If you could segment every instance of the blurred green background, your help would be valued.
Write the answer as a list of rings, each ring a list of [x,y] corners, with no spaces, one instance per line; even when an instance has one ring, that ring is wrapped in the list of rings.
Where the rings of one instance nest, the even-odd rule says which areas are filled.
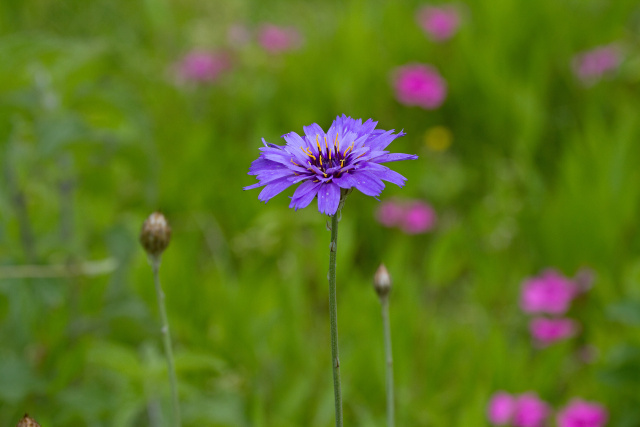
[[[408,135],[391,144],[392,151],[420,154],[420,160],[391,165],[409,179],[404,190],[389,184],[380,198],[405,197],[429,201],[439,214],[438,227],[430,233],[412,236],[380,226],[375,217],[378,201],[354,192],[343,211],[338,250],[338,302],[345,423],[354,426],[384,426],[384,367],[380,310],[370,282],[379,262],[385,262],[394,280],[391,308],[397,390],[398,426],[486,426],[486,402],[497,389],[518,393],[533,390],[557,408],[576,396],[603,403],[611,414],[610,426],[640,426],[640,235],[637,227],[640,198],[640,8],[635,0],[502,0],[457,2],[464,18],[458,33],[446,43],[431,43],[416,22],[415,12],[426,3],[415,1],[356,1],[34,0],[3,0],[0,9],[0,424],[13,425],[28,411],[43,426],[163,426],[168,419],[169,391],[151,271],[137,238],[143,220],[154,210],[163,210],[173,227],[173,240],[163,258],[161,273],[173,335],[184,426],[330,426],[334,422],[326,279],[329,233],[314,204],[298,212],[288,209],[290,190],[262,206],[257,191],[241,191],[255,179],[245,174],[263,138],[281,145],[279,136],[316,122],[326,129],[338,113],[378,120],[382,129],[404,129]],[[533,347],[518,301],[521,281],[553,266],[571,277],[584,265],[596,272],[595,286],[572,314],[583,326],[579,337],[542,349]],[[449,92],[443,107],[430,111],[397,103],[391,82],[392,68],[416,61],[434,65],[447,81]],[[613,41],[623,45],[626,58],[613,76],[586,87],[574,75],[570,64],[575,53]],[[276,55],[263,51],[253,39],[239,48],[228,44],[229,27],[239,23],[253,30],[266,23],[297,27],[304,42],[298,49]],[[232,67],[208,85],[176,83],[174,64],[193,48],[226,51]],[[425,132],[434,126],[449,128],[454,142],[445,150],[432,150],[425,143]],[[52,277],[87,261],[102,261],[95,274]],[[596,354],[586,363],[575,356],[585,344]],[[72,267],[44,271],[27,265]]]

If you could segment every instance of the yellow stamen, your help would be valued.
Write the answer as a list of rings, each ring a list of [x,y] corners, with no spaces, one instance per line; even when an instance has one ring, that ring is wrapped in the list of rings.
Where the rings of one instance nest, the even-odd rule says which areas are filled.
[[[334,143],[334,147],[337,147],[337,152],[341,151],[340,150],[339,140],[338,137],[340,135],[336,134],[336,137]]]
[[[295,165],[300,167],[300,165],[296,163],[291,159],[289,160]]]
[[[319,151],[318,152],[320,156],[321,153],[321,147],[319,143],[319,135],[316,135],[316,140],[317,146]]]
[[[344,157],[346,157],[349,151],[353,149],[353,143],[345,150],[344,155]]]
[[[345,158],[344,160],[343,158],[340,162],[340,166],[343,167],[344,165]]]
[[[323,174],[326,179],[327,175],[326,172],[325,174],[324,172]]]
[[[307,155],[311,157],[315,160],[316,160],[316,158],[313,154],[312,155],[310,150],[307,152],[304,147],[300,147],[303,152]]]
[[[331,160],[331,149],[330,151],[327,143],[327,139],[326,134],[324,138],[325,146],[329,155],[329,160]]]

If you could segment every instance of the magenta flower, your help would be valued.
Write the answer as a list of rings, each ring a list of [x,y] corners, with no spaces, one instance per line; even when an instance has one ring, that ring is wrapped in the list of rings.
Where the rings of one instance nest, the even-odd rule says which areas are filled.
[[[446,96],[447,90],[445,81],[434,67],[423,64],[409,64],[395,69],[393,73],[394,77],[394,85],[396,96],[399,102],[405,105],[412,106],[417,106],[427,109],[434,109],[439,107],[444,101]]]
[[[574,336],[578,329],[578,325],[574,320],[566,318],[558,318],[554,319],[542,318],[533,318],[529,325],[530,333],[535,340],[542,345],[546,346],[558,341],[570,338]]]
[[[204,51],[192,51],[184,56],[177,65],[178,73],[180,80],[189,81],[200,83],[210,83],[216,80],[223,71],[227,70],[230,66],[230,61],[227,55],[223,53],[216,53]]]
[[[419,201],[415,201],[407,207],[400,226],[403,231],[408,234],[417,234],[424,233],[432,229],[435,225],[437,217],[434,209],[427,203]]]
[[[318,209],[322,214],[333,215],[338,211],[342,190],[348,191],[354,188],[367,195],[377,197],[385,187],[383,180],[403,186],[407,178],[381,164],[396,161],[417,159],[416,155],[393,153],[385,150],[388,145],[398,137],[405,135],[402,131],[394,134],[394,130],[388,131],[376,129],[377,123],[370,119],[365,122],[344,115],[336,118],[326,133],[316,123],[304,127],[304,138],[293,132],[282,135],[287,143],[284,147],[264,141],[259,158],[253,162],[249,170],[249,175],[256,175],[259,182],[243,188],[246,190],[265,186],[258,198],[265,203],[273,197],[296,183],[302,183],[294,192],[289,208],[301,209],[309,205],[317,195],[318,201]]]
[[[518,396],[516,400],[513,418],[512,422],[514,427],[541,427],[545,422],[550,413],[550,408],[548,404],[540,399],[535,393],[530,392]]]
[[[300,46],[301,42],[301,37],[299,32],[293,27],[282,27],[270,24],[265,24],[259,29],[258,36],[258,41],[262,48],[271,53],[279,53],[292,50]]]
[[[589,402],[579,399],[573,399],[566,407],[559,411],[557,418],[558,427],[602,427],[606,425],[608,418],[607,410],[601,405],[597,403]]]
[[[388,227],[392,227],[399,226],[404,217],[405,213],[405,207],[401,204],[393,200],[382,202],[380,206],[377,211],[376,216],[378,220],[383,226]]]
[[[530,313],[564,314],[569,308],[571,302],[577,294],[578,290],[576,284],[572,281],[554,270],[545,270],[541,275],[526,280],[523,285],[520,304],[523,311]]]
[[[417,19],[419,24],[428,36],[434,41],[438,42],[450,39],[458,30],[460,23],[460,17],[457,9],[452,6],[448,5],[439,7],[427,6],[420,9],[417,14]]]
[[[594,48],[576,55],[572,61],[574,72],[581,81],[586,84],[593,84],[606,75],[611,73],[618,69],[622,59],[622,55],[619,46],[611,44]]]
[[[512,418],[515,410],[516,399],[508,393],[500,390],[493,395],[488,405],[487,415],[490,422],[494,425],[501,426],[510,424]]]

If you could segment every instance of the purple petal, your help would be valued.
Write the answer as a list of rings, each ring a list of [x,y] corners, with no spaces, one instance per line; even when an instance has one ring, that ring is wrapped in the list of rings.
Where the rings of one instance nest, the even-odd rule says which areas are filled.
[[[305,181],[295,191],[292,197],[289,207],[296,209],[301,209],[309,205],[317,194],[318,188],[323,184],[319,182]]]
[[[282,136],[285,140],[286,141],[288,146],[290,146],[299,150],[297,147],[302,147],[306,145],[305,141],[295,132],[290,132],[290,133],[282,135]]]
[[[400,174],[392,170],[387,168],[387,170],[383,171],[380,170],[372,171],[372,173],[381,179],[395,184],[399,186],[399,187],[403,187],[407,179]]]
[[[383,133],[376,137],[371,141],[368,144],[372,151],[384,150],[398,135],[392,135],[395,130],[390,130]]]
[[[369,161],[377,163],[382,163],[398,161],[407,160],[413,160],[419,157],[416,155],[412,155],[400,153],[390,153],[374,158],[370,159]]]
[[[257,182],[259,183],[255,183],[255,184],[243,187],[243,190],[248,190],[260,187],[266,184],[262,183],[263,182]]]
[[[336,212],[339,205],[340,199],[340,187],[333,183],[323,183],[318,192],[318,208],[321,213],[328,215],[334,215]]]
[[[376,176],[370,172],[363,171],[359,171],[355,173],[354,172],[353,177],[356,181],[355,188],[362,192],[364,194],[372,196],[378,196],[384,188],[384,185],[380,179]]]
[[[276,195],[283,191],[287,188],[292,185],[288,177],[284,177],[270,183],[262,190],[258,197],[259,200],[265,202],[265,203]]]
[[[338,177],[334,177],[333,180],[336,184],[342,188],[347,189],[351,188],[356,186],[356,181],[351,174],[347,173],[343,173]]]
[[[306,136],[309,136],[315,138],[316,135],[322,136],[325,134],[321,127],[318,124],[314,123],[308,126],[303,126],[303,130],[304,130]]]

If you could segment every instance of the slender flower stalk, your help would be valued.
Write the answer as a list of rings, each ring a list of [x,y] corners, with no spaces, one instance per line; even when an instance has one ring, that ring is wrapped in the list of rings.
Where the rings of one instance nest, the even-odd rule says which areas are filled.
[[[338,224],[346,196],[356,189],[368,196],[377,197],[385,187],[384,180],[402,187],[407,179],[381,163],[417,159],[416,155],[393,153],[385,149],[397,138],[405,134],[401,131],[397,133],[376,129],[377,123],[370,119],[365,122],[343,115],[336,118],[326,133],[316,123],[304,127],[304,137],[292,132],[282,135],[287,145],[281,146],[263,141],[260,155],[249,168],[249,175],[256,175],[258,182],[243,189],[247,190],[264,186],[258,197],[260,201],[266,202],[292,185],[300,183],[291,197],[290,208],[301,209],[307,206],[316,198],[319,212],[331,217],[330,263],[328,276],[332,359],[335,405],[336,427],[342,427],[343,419],[338,347],[337,307],[336,296],[336,264]]]
[[[335,409],[336,427],[342,427],[343,423],[341,383],[340,379],[338,339],[337,312],[336,283],[336,267],[337,245],[339,214],[335,213],[331,218],[331,238],[330,247],[329,280],[329,295],[330,325],[332,358],[334,390]]]
[[[394,427],[395,423],[394,394],[393,363],[390,325],[389,314],[389,295],[391,288],[391,278],[385,266],[381,264],[374,277],[374,287],[380,299],[384,334],[384,342],[386,362],[386,395],[387,423],[388,427]]]
[[[166,249],[170,241],[171,229],[163,215],[158,212],[154,213],[144,222],[140,236],[141,243],[147,253],[153,272],[154,281],[161,321],[161,330],[167,363],[170,382],[172,409],[172,425],[175,427],[181,427],[180,412],[177,385],[177,381],[168,320],[165,304],[165,296],[160,284],[159,273],[162,252]]]

